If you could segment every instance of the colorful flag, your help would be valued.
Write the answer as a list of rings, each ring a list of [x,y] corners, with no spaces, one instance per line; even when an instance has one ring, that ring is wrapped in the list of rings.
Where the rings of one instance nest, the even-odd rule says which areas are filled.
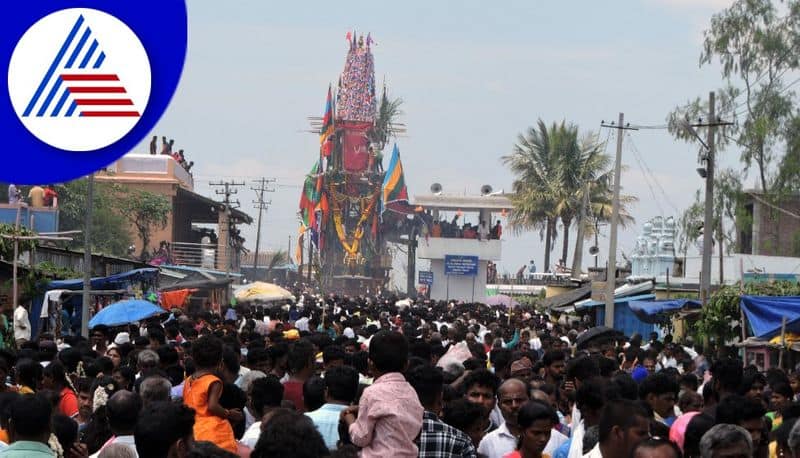
[[[397,145],[395,144],[393,149],[392,156],[384,177],[381,194],[381,207],[380,212],[381,216],[388,208],[394,210],[396,206],[401,209],[408,206],[408,194],[404,178],[403,169]]]
[[[322,178],[319,160],[314,165],[309,173],[306,177],[299,204],[300,218],[302,224],[306,227],[313,225],[314,215],[314,210],[320,198],[322,184],[321,182]]]
[[[322,126],[320,132],[321,155],[325,157],[329,157],[331,152],[332,146],[331,137],[334,132],[334,120],[331,85],[329,84],[324,115],[323,114]]]

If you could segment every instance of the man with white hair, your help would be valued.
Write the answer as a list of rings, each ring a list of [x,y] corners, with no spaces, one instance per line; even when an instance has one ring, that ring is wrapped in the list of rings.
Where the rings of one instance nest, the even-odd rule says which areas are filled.
[[[747,430],[739,426],[728,424],[718,424],[713,427],[702,436],[699,446],[702,458],[752,458],[753,454],[753,445],[751,437]]]

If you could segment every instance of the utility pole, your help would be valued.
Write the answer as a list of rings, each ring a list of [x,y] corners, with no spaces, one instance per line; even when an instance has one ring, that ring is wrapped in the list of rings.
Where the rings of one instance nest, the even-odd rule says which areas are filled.
[[[693,134],[706,150],[705,159],[705,168],[699,167],[698,171],[705,180],[705,200],[704,215],[702,260],[700,276],[700,299],[703,307],[705,306],[710,296],[711,270],[711,265],[713,250],[713,234],[714,230],[713,217],[713,195],[715,168],[715,136],[716,128],[720,126],[731,125],[731,122],[722,121],[717,117],[715,109],[715,92],[711,91],[709,95],[709,122],[703,123],[701,118],[699,123],[690,125],[687,121],[685,127]],[[694,129],[694,127],[708,127],[707,143],[704,142]]]
[[[624,124],[624,113],[619,113],[619,121],[617,125],[612,122],[609,126],[601,121],[601,127],[617,129],[617,146],[615,159],[614,180],[611,223],[607,269],[605,301],[605,327],[614,328],[614,293],[616,286],[616,261],[617,237],[619,214],[619,204],[621,172],[621,160],[623,137],[625,130],[639,130]]]
[[[221,181],[208,183],[213,187],[220,187],[224,188],[215,190],[216,195],[224,195],[223,201],[224,205],[224,224],[220,225],[220,233],[224,229],[226,232],[224,239],[226,276],[229,277],[231,267],[231,256],[232,236],[231,232],[232,226],[230,219],[231,213],[234,203],[238,208],[239,204],[238,200],[232,202],[231,196],[238,193],[238,187],[246,186],[244,182]],[[223,239],[223,237],[218,238]]]
[[[94,190],[94,172],[88,178],[87,204],[85,216],[84,239],[84,259],[83,261],[84,267],[81,319],[81,335],[85,338],[89,338],[89,332],[88,325],[90,314],[90,297],[92,268],[91,245],[91,233],[93,206]]]
[[[267,179],[262,177],[260,180],[254,180],[260,186],[251,188],[252,190],[256,192],[257,198],[253,203],[258,210],[257,234],[253,267],[254,271],[254,275],[257,275],[258,261],[260,242],[261,230],[262,212],[267,210],[272,201],[264,201],[264,192],[275,192],[274,188],[269,188],[268,184],[277,181],[274,179]]]

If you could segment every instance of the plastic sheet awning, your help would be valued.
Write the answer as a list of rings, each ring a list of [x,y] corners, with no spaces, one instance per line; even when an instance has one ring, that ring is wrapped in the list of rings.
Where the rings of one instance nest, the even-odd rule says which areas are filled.
[[[742,308],[746,316],[751,329],[754,335],[759,338],[771,338],[781,333],[782,321],[786,317],[786,332],[800,332],[800,296],[785,296],[781,297],[761,296],[742,296],[740,302]]]
[[[647,301],[637,300],[629,301],[628,305],[632,312],[643,322],[656,324],[661,321],[660,316],[677,312],[689,309],[699,309],[701,305],[700,301],[689,299],[673,299],[671,300],[655,300]]]
[[[625,297],[618,297],[614,299],[614,304],[629,303],[633,301],[644,301],[651,300],[655,298],[655,294],[645,294],[641,295]],[[605,302],[597,301],[592,300],[581,304],[576,304],[576,309],[592,308],[600,306],[605,306]]]

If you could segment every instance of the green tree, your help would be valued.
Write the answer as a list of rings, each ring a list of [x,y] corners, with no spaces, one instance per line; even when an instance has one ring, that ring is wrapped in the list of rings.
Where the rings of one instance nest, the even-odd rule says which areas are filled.
[[[531,127],[524,133],[519,135],[511,154],[502,157],[502,161],[510,168],[515,177],[512,186],[514,193],[511,198],[514,208],[510,216],[510,224],[515,233],[530,230],[538,230],[545,243],[544,270],[548,271],[550,264],[550,255],[552,244],[556,236],[556,222],[564,205],[563,170],[559,163],[559,155],[572,146],[572,127],[563,122],[559,125],[554,122],[550,128],[540,119],[535,128]]]
[[[780,154],[783,149],[792,150],[798,139],[798,126],[794,95],[790,88],[793,83],[785,83],[785,74],[799,67],[797,48],[800,43],[800,2],[793,0],[785,2],[785,8],[779,8],[773,0],[736,0],[730,7],[713,16],[709,28],[706,32],[700,57],[700,66],[720,62],[724,86],[718,93],[720,103],[717,112],[725,120],[736,124],[721,129],[718,144],[720,151],[732,142],[741,148],[741,160],[745,174],[755,168],[761,190],[768,196],[775,185],[796,183],[790,177],[800,174],[800,163],[789,155]],[[687,119],[707,118],[708,108],[698,98],[674,110],[669,116],[670,130],[676,137],[686,140],[694,137],[682,124]]]
[[[166,227],[169,215],[172,209],[170,200],[164,196],[141,190],[129,190],[119,196],[118,209],[121,215],[133,225],[139,238],[142,242],[142,250],[139,257],[145,261],[153,229],[162,229]]]
[[[387,94],[386,88],[384,87],[378,108],[378,112],[373,126],[368,133],[369,141],[374,144],[378,151],[382,151],[391,138],[397,134],[398,121],[403,112],[400,108],[403,102],[400,98],[390,99]]]
[[[120,214],[116,206],[118,193],[125,192],[120,186],[96,181],[94,185],[94,196],[92,212],[92,251],[104,253],[115,256],[126,256],[132,241],[128,226]],[[82,178],[55,187],[59,197],[59,227],[61,231],[78,230],[84,231],[85,217],[88,206],[88,179]],[[68,244],[69,248],[82,249],[84,245],[83,233],[73,236],[73,241]]]

